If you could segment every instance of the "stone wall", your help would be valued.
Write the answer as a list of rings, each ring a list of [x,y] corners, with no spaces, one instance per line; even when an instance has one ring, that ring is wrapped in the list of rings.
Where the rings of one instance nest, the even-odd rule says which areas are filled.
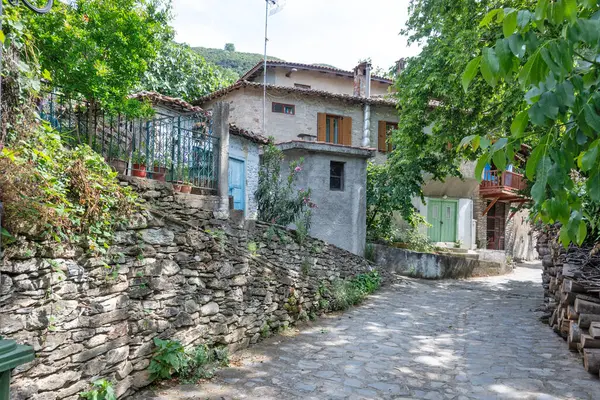
[[[122,397],[150,383],[147,370],[153,349],[153,337],[181,340],[184,345],[201,344],[226,345],[233,351],[259,341],[261,329],[273,329],[293,323],[318,307],[318,286],[373,268],[364,259],[310,237],[301,247],[293,241],[291,231],[275,234],[272,226],[252,221],[215,219],[213,211],[219,206],[218,198],[174,193],[170,184],[124,177],[123,184],[134,186],[146,202],[146,210],[135,215],[114,236],[114,245],[107,256],[100,258],[86,256],[80,247],[22,240],[6,250],[6,256],[0,267],[0,335],[33,346],[37,355],[35,361],[15,369],[12,384],[12,399],[78,399],[77,393],[87,388],[90,381],[99,377],[109,378],[115,383],[118,396]],[[298,299],[299,307],[285,307],[292,294]]]
[[[524,209],[516,212],[514,216],[506,223],[506,234],[505,241],[507,254],[511,255],[515,261],[532,261],[540,258],[536,249],[537,234],[534,230],[529,220],[529,209]],[[513,204],[514,208],[517,206]]]
[[[488,251],[482,251],[475,254],[446,254],[424,253],[383,245],[373,244],[373,258],[376,264],[386,273],[391,273],[429,279],[456,279],[473,277],[503,275],[512,271],[512,266],[507,264],[503,253],[497,253],[502,257],[494,257],[495,253]]]

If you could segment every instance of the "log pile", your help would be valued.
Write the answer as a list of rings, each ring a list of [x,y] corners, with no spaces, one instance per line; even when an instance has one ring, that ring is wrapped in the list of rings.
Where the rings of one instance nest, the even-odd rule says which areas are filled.
[[[581,354],[585,370],[596,375],[600,374],[600,256],[595,249],[571,247],[565,250],[561,245],[556,242],[557,233],[551,231],[540,235],[537,244],[538,252],[542,258],[543,272],[543,283],[546,307],[549,313],[548,322],[552,329],[567,341],[568,349]]]

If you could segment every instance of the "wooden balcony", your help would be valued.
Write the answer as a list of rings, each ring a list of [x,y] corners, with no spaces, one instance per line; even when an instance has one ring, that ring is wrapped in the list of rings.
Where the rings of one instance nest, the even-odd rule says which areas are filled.
[[[497,201],[526,201],[525,197],[518,192],[525,189],[527,185],[526,180],[523,175],[507,171],[490,170],[492,171],[484,171],[483,179],[480,185],[480,195],[484,198],[489,198],[494,199]]]

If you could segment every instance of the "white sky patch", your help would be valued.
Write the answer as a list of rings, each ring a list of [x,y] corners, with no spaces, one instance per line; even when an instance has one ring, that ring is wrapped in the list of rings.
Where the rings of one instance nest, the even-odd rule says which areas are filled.
[[[269,18],[269,39],[268,54],[292,62],[330,64],[339,68],[352,69],[360,59],[371,57],[373,64],[387,69],[399,58],[418,54],[417,46],[408,47],[404,37],[398,35],[406,21],[409,0],[287,0],[285,8]],[[221,48],[227,43],[234,43],[237,51],[263,53],[265,0],[174,0],[176,40],[194,46]]]

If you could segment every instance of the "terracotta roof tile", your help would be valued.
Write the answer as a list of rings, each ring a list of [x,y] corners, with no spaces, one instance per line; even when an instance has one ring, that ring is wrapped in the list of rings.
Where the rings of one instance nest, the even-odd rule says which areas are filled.
[[[229,127],[230,134],[245,138],[245,139],[249,140],[258,144],[265,144],[269,143],[269,139],[259,134],[237,127],[236,125],[230,124],[230,129]]]
[[[396,106],[396,102],[391,99],[379,97],[366,98],[352,95],[332,93],[327,91],[312,89],[297,88],[297,87],[282,86],[267,84],[267,90],[273,90],[316,96],[341,100],[361,104],[374,104]],[[194,104],[200,104],[223,96],[238,89],[246,87],[257,88],[263,88],[263,83],[241,80],[228,87],[219,90],[205,96],[195,101]]]
[[[149,91],[141,91],[141,92],[130,95],[129,98],[143,100],[147,99],[154,104],[160,104],[178,110],[186,112],[204,113],[204,111],[201,107],[192,105],[184,100],[179,98],[170,97],[157,92]]]
[[[276,60],[267,60],[267,67],[272,66],[278,66],[311,70],[327,72],[353,77],[354,73],[351,71],[320,65],[291,62]],[[264,61],[260,61],[240,78],[240,80],[247,80],[261,70],[264,65]],[[380,81],[384,83],[393,84],[392,80],[374,75],[373,74],[371,79]]]

